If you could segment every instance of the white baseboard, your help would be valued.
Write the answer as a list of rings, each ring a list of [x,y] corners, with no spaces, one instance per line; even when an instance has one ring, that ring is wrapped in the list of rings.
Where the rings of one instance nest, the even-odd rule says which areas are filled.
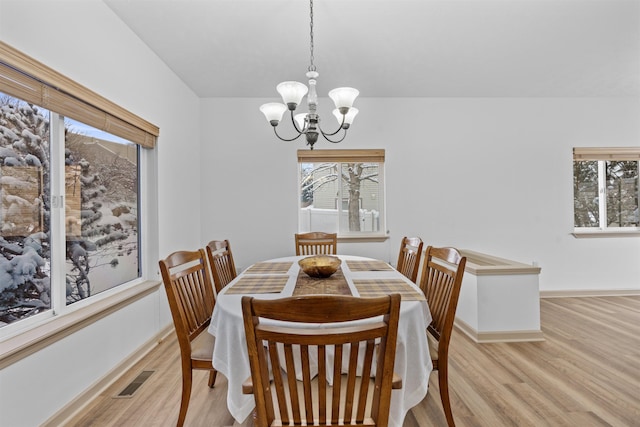
[[[554,290],[540,291],[540,298],[551,298],[574,297],[594,297],[617,296],[640,296],[640,289],[614,289],[610,290]]]
[[[161,330],[115,367],[74,399],[58,411],[41,425],[41,427],[47,427],[62,426],[83,409],[87,405],[96,398],[106,389],[158,345],[163,340],[174,331],[174,327],[172,323]]]
[[[526,330],[479,332],[468,324],[460,319],[456,318],[454,324],[457,328],[471,338],[474,342],[479,343],[515,342],[525,342],[544,341],[544,337],[541,330]]]

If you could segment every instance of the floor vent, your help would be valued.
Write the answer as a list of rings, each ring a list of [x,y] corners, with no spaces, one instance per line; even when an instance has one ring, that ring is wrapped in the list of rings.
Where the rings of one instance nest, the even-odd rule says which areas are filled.
[[[128,398],[132,397],[135,393],[144,383],[155,371],[142,371],[137,377],[133,379],[133,381],[126,386],[116,397],[119,398]]]

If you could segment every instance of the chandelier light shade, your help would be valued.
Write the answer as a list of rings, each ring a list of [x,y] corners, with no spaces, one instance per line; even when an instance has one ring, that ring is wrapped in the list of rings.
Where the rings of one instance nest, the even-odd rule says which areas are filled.
[[[359,111],[352,106],[359,93],[357,89],[346,87],[337,88],[330,91],[328,95],[333,101],[336,108],[333,113],[338,122],[338,128],[333,132],[324,132],[320,126],[320,118],[316,111],[318,103],[316,88],[317,79],[319,75],[313,62],[314,58],[314,41],[313,0],[310,0],[310,64],[306,74],[309,83],[308,87],[302,83],[294,81],[286,81],[277,85],[276,90],[281,95],[283,103],[266,103],[259,108],[273,128],[276,136],[283,141],[294,141],[304,134],[307,144],[312,150],[320,135],[329,142],[338,143],[345,139],[347,131]],[[292,124],[296,134],[293,138],[286,139],[278,134],[277,128],[287,110],[289,110]],[[293,115],[306,94],[307,100],[308,112]],[[336,136],[341,130],[343,135]]]
[[[352,107],[356,97],[359,95],[359,91],[353,88],[347,87],[342,87],[331,90],[328,95],[333,100],[336,107],[342,114],[343,109],[345,112],[344,114]]]
[[[281,120],[284,113],[287,109],[286,105],[279,103],[266,103],[261,106],[260,109],[263,113],[268,121],[275,127]]]
[[[302,99],[308,92],[308,88],[303,84],[299,82],[293,81],[286,81],[288,82],[283,82],[277,85],[276,89],[289,109],[291,109],[291,104],[293,107],[293,111],[301,103]]]
[[[343,121],[342,127],[347,130],[353,121],[354,117],[358,114],[359,110],[356,108],[352,107],[348,110],[347,114],[343,115],[338,108],[333,110],[333,114],[339,122]]]
[[[299,113],[294,116],[294,120],[296,125],[297,125],[297,129],[303,129],[305,126],[305,122],[307,115],[306,113]]]

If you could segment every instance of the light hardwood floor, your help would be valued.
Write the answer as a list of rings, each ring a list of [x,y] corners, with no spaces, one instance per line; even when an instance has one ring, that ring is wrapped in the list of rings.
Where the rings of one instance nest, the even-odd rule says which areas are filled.
[[[541,319],[545,342],[476,344],[459,331],[454,331],[450,348],[450,386],[453,411],[457,426],[551,426],[640,426],[640,297],[591,297],[587,298],[554,298],[541,300]],[[180,396],[179,353],[176,340],[173,336],[161,344],[72,420],[67,426],[174,426],[177,419]],[[241,424],[235,423],[226,408],[227,379],[219,374],[214,389],[206,387],[206,372],[195,372],[193,391],[185,426],[253,426],[250,419]],[[407,415],[404,426],[446,426],[440,403],[436,373],[432,373],[427,397]],[[142,370],[156,371],[131,398],[113,398]]]

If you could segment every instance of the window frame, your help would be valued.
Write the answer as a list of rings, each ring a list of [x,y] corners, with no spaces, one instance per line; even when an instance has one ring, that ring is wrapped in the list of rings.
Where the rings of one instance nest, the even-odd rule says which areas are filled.
[[[380,230],[376,232],[348,232],[340,231],[340,222],[338,217],[336,225],[336,231],[338,234],[338,241],[384,241],[389,239],[386,224],[386,205],[385,166],[385,149],[337,149],[315,150],[303,150],[301,149],[297,151],[297,196],[298,222],[297,226],[298,232],[302,232],[299,211],[301,207],[300,194],[301,179],[300,170],[300,163],[378,163],[382,172],[379,176],[379,190],[382,196],[381,205],[379,212],[380,218]]]
[[[598,161],[598,191],[599,227],[575,227],[575,203],[573,208],[574,216],[574,225],[572,235],[577,238],[590,237],[640,237],[640,226],[634,227],[607,227],[607,220],[606,174],[605,161],[634,161],[638,163],[639,175],[640,177],[640,147],[573,147],[573,163],[580,161]],[[574,196],[573,200],[575,201],[575,187],[574,190]],[[575,178],[573,171],[571,176]]]
[[[157,201],[156,163],[158,155],[154,149],[159,132],[159,128],[123,108],[0,41],[0,92],[39,106],[50,111],[51,138],[57,138],[60,143],[52,145],[51,160],[61,159],[64,166],[64,117],[68,117],[123,138],[139,145],[138,181],[140,277],[99,293],[79,302],[67,306],[64,292],[52,297],[51,309],[0,328],[0,369],[5,367],[126,306],[158,290],[160,284],[152,264],[157,257],[157,237],[153,230],[157,225],[157,214],[152,207]],[[64,254],[51,252],[51,276],[52,286],[64,287],[64,281],[55,284],[64,273],[66,260]],[[51,242],[65,242],[64,210],[52,208],[52,220],[58,223],[52,228]],[[57,197],[60,202],[64,194],[64,167],[61,171],[51,173],[51,198]],[[53,298],[61,298],[62,302],[54,302]]]

